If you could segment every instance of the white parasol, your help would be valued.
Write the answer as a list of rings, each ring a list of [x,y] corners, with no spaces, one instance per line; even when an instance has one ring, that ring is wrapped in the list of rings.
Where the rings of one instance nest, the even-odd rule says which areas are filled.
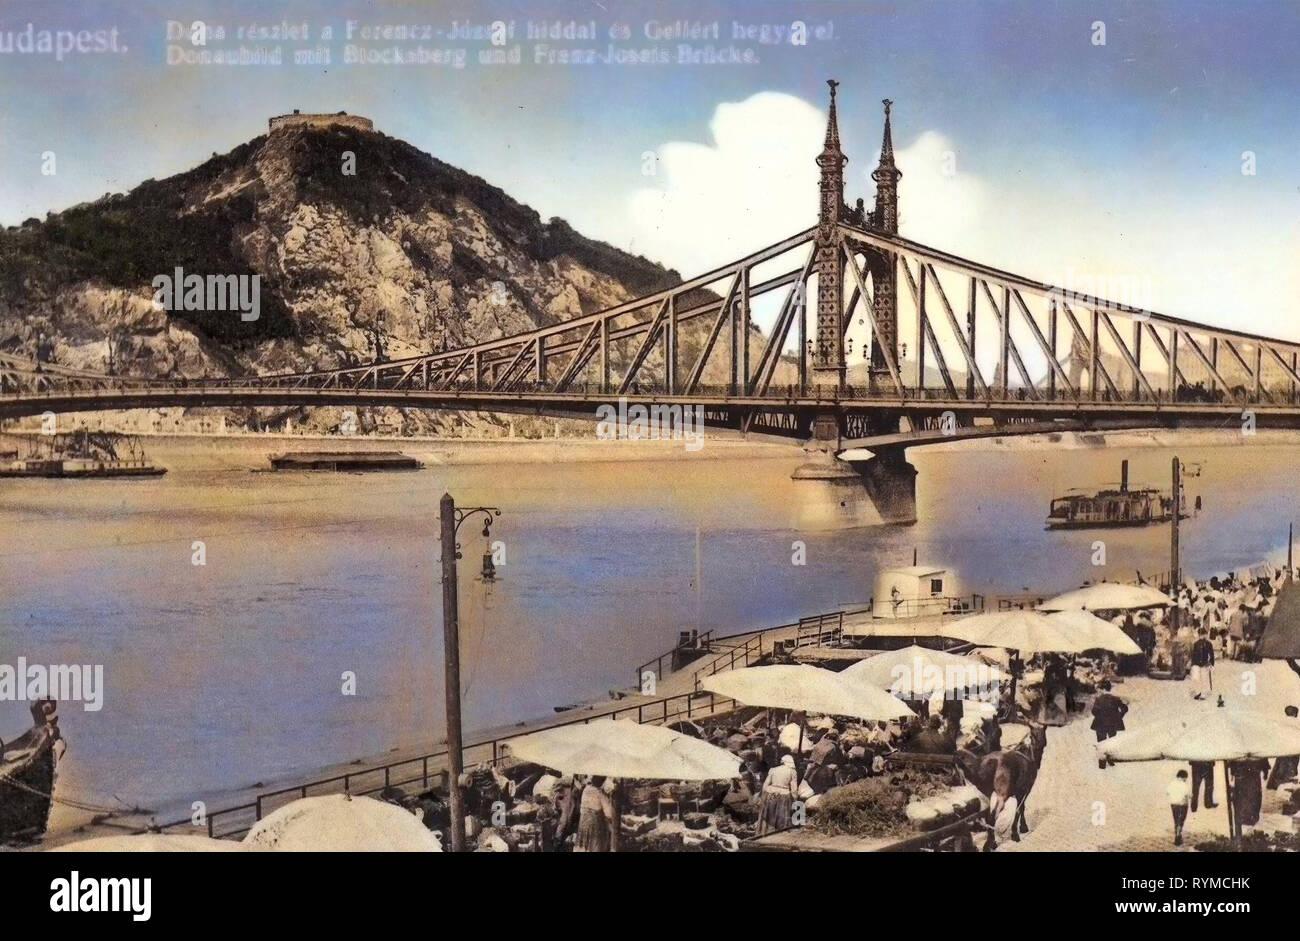
[[[911,709],[881,688],[816,667],[805,665],[773,665],[737,669],[702,678],[701,685],[704,689],[749,705],[787,709],[829,715],[843,715],[868,720],[894,720],[914,715]]]
[[[843,671],[840,676],[866,682],[906,699],[928,699],[940,693],[949,698],[965,698],[966,690],[986,688],[1005,679],[1006,675],[996,667],[975,658],[913,645],[896,650],[884,652],[857,662]]]
[[[296,852],[441,852],[441,842],[414,814],[394,804],[366,797],[351,797],[336,794],[298,799],[280,808],[256,823],[245,837],[243,843],[251,849]]]
[[[1063,593],[1038,605],[1038,611],[1096,610],[1129,610],[1167,606],[1173,603],[1167,595],[1149,586],[1107,582],[1102,582]]]
[[[1120,654],[1140,654],[1140,648],[1120,628],[1082,610],[1060,612],[1048,614],[1026,609],[1012,609],[1004,611],[989,612],[955,619],[945,628],[945,635],[983,646],[993,646],[1019,651],[1023,656],[1038,653],[1078,653],[1098,649]]]
[[[692,780],[725,780],[738,776],[740,760],[728,751],[696,738],[666,728],[621,720],[599,721],[556,727],[510,740],[507,744],[514,757],[569,774],[601,775],[619,778],[645,778],[675,781]]]

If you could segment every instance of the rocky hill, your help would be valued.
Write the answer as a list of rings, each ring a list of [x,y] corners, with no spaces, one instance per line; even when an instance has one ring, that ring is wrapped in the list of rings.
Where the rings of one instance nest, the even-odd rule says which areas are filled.
[[[153,376],[247,375],[370,362],[377,330],[387,356],[395,358],[507,335],[600,309],[679,282],[678,273],[583,236],[558,217],[548,221],[498,188],[382,132],[336,126],[279,128],[189,171],[0,231],[0,349],[84,368]],[[261,317],[247,323],[235,312],[160,311],[152,302],[154,277],[179,267],[188,274],[261,275]],[[355,174],[344,173],[346,153],[354,155]]]

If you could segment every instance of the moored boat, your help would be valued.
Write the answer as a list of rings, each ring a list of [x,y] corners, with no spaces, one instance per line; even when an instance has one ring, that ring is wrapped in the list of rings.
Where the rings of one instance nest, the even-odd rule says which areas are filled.
[[[936,565],[917,565],[914,558],[914,565],[882,569],[877,575],[871,605],[872,618],[905,620],[944,615],[967,613],[977,606],[982,606],[982,598],[978,596],[961,597],[960,583],[955,572],[945,567]]]
[[[34,842],[43,836],[47,826],[53,795],[58,760],[66,747],[59,729],[55,703],[49,699],[31,703],[33,727],[13,741],[0,743],[0,845],[13,845]]]

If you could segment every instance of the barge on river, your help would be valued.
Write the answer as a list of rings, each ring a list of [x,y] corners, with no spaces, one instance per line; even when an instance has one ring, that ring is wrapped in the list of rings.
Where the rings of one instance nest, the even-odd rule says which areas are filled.
[[[269,460],[274,470],[380,471],[399,470],[418,470],[421,466],[419,461],[402,453],[393,451],[351,452],[294,452],[271,455]]]

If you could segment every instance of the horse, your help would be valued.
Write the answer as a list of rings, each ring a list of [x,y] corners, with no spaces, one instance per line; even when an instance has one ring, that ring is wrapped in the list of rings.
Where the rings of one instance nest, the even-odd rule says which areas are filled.
[[[1013,840],[1018,842],[1022,832],[1029,832],[1025,817],[1025,808],[1028,795],[1034,784],[1046,745],[1046,727],[1029,722],[1030,732],[1020,747],[1014,750],[1000,750],[981,756],[962,748],[957,749],[956,760],[966,779],[990,801],[990,818],[995,821],[998,812],[1013,795],[1018,802],[1012,828]]]

